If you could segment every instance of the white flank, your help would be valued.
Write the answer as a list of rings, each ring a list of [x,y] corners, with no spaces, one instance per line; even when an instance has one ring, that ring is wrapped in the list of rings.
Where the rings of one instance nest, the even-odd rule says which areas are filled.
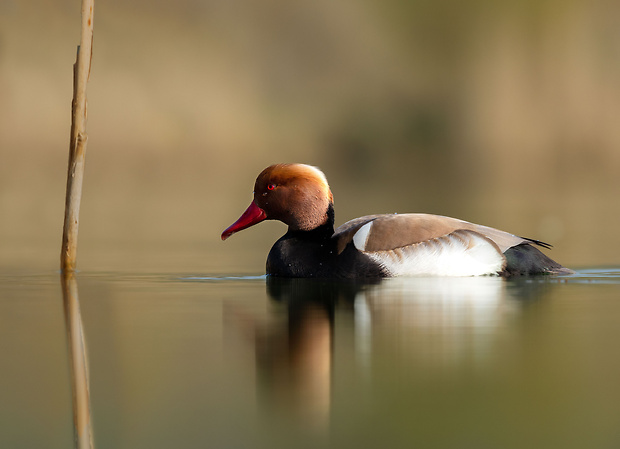
[[[373,222],[371,221],[364,225],[357,231],[353,237],[353,243],[357,250],[361,251],[365,251],[366,246],[370,232]]]
[[[471,276],[497,274],[504,268],[505,260],[504,256],[492,242],[483,236],[475,232],[461,230],[440,238],[388,251],[364,252],[370,257],[385,268],[393,276],[418,276],[422,275],[441,276]]]

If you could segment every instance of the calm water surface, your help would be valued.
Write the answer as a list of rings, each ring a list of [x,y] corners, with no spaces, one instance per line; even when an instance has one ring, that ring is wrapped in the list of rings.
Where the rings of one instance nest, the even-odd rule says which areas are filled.
[[[86,366],[94,446],[98,448],[312,448],[323,447],[521,448],[525,447],[620,448],[620,268],[581,270],[569,277],[542,277],[507,280],[492,277],[392,279],[373,284],[270,279],[263,276],[212,276],[203,273],[145,274],[82,272],[64,298],[58,273],[15,273],[0,278],[0,448],[68,448],[74,446],[73,413],[81,405],[73,403],[80,363]],[[80,324],[87,347],[84,362],[70,356],[69,348],[80,339]]]

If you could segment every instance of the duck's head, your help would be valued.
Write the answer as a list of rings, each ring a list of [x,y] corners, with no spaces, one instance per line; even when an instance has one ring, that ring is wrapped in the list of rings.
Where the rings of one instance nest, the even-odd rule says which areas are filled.
[[[303,164],[277,164],[264,169],[257,178],[254,189],[254,198],[250,205],[237,221],[227,228],[221,235],[223,241],[236,232],[243,230],[266,219],[280,220],[289,226],[291,230],[310,231],[328,222],[330,207],[333,203],[333,197],[325,176],[318,168]]]

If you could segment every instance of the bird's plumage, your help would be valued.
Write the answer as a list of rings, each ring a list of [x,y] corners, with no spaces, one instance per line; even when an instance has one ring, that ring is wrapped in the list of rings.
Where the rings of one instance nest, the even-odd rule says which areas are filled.
[[[267,259],[267,274],[278,276],[358,278],[416,275],[471,276],[471,275],[566,274],[571,272],[539,251],[535,246],[550,247],[543,242],[517,236],[501,230],[448,217],[426,214],[390,214],[370,215],[351,220],[334,230],[333,197],[325,176],[318,168],[302,164],[277,164],[264,169],[256,180],[253,201],[241,218],[223,232],[222,239],[227,238],[234,233],[266,219],[280,220],[289,226],[288,232],[274,244]]]

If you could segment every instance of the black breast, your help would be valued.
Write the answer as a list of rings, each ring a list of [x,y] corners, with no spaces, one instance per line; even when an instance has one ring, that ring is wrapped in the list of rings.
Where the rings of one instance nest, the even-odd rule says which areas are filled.
[[[362,278],[378,278],[385,277],[386,273],[381,266],[355,248],[352,243],[348,244],[342,252],[338,255],[336,241],[332,237],[333,233],[322,233],[314,231],[289,231],[274,244],[269,253],[266,266],[267,275],[287,277],[320,278],[345,278],[349,279]]]
[[[266,266],[266,271],[268,275],[288,277],[328,277],[329,269],[333,264],[334,257],[329,244],[329,240],[322,241],[316,241],[297,237],[291,233],[287,233],[274,244],[269,253]]]

